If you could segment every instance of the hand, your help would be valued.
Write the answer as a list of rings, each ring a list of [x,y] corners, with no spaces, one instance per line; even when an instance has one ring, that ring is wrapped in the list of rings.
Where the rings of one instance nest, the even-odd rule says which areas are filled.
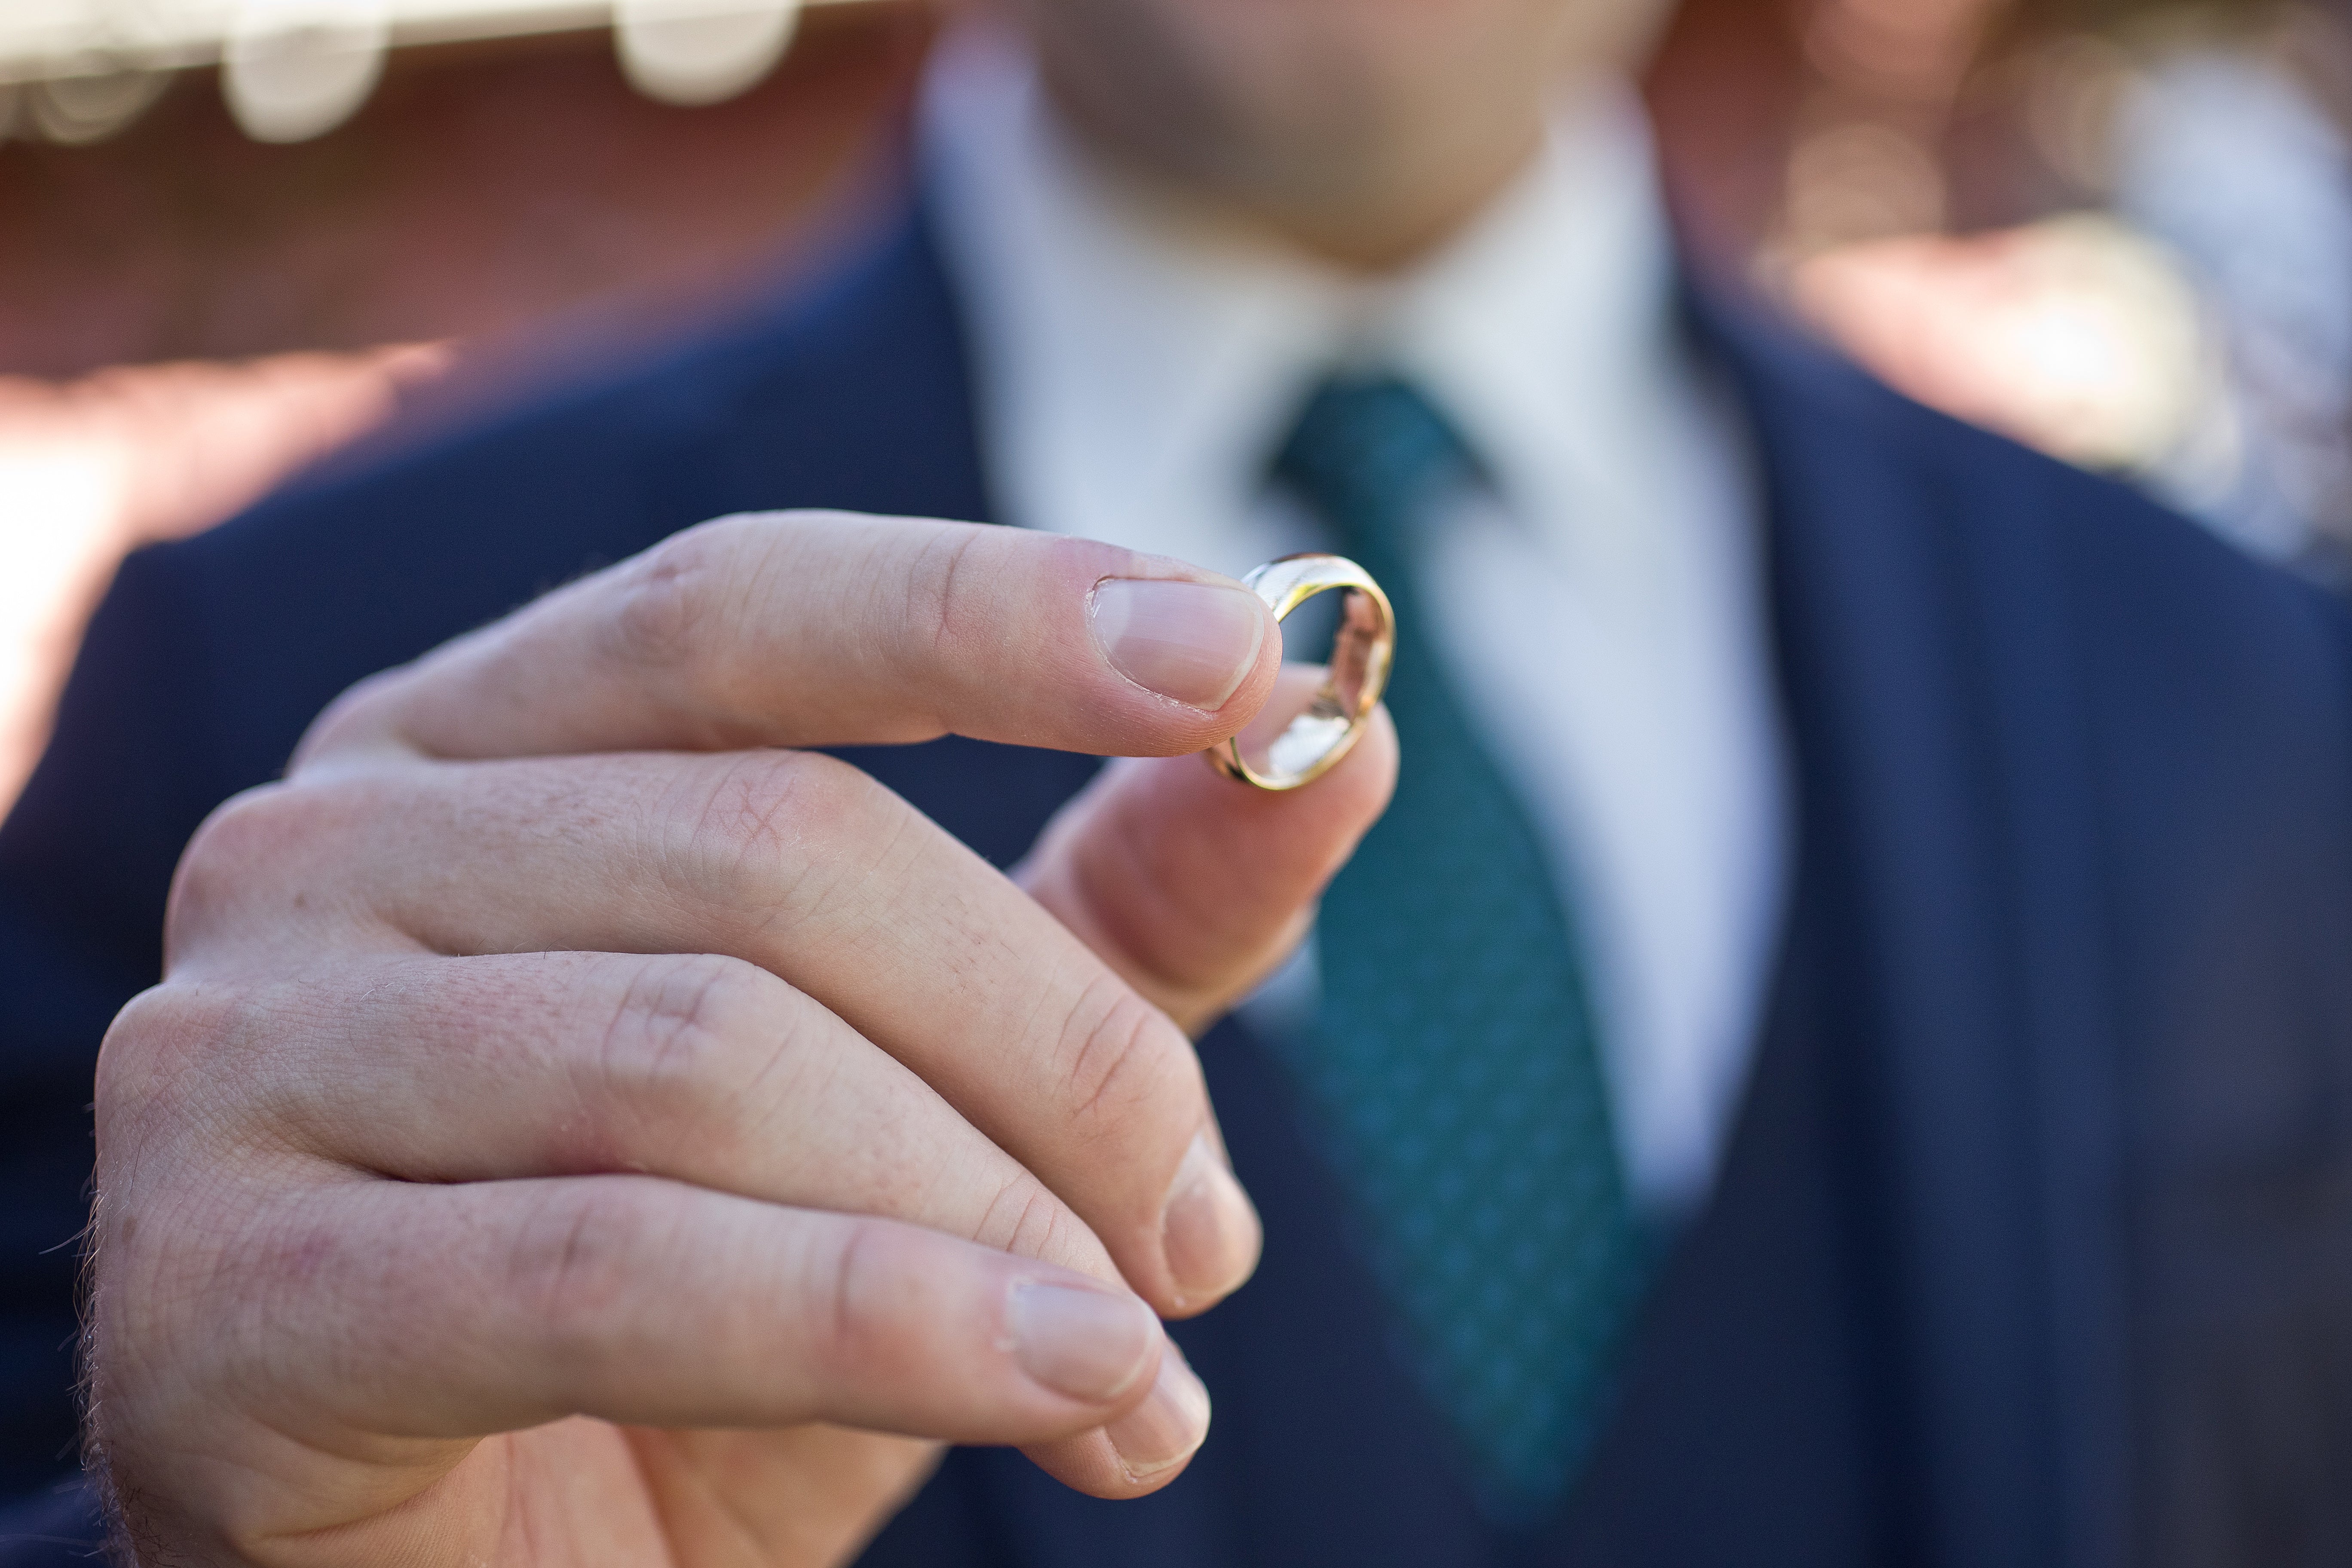
[[[923,1476],[940,1441],[1016,1443],[1066,1483],[1105,1498],[1138,1497],[1173,1479],[1206,1432],[1208,1400],[1154,1318],[1202,1310],[1246,1278],[1259,1246],[1255,1212],[1229,1173],[1188,1038],[1283,956],[1321,887],[1386,800],[1395,756],[1385,721],[1339,770],[1297,795],[1265,795],[1217,777],[1192,753],[1240,729],[1274,688],[1281,639],[1261,605],[1227,579],[1102,545],[1004,529],[819,514],[779,514],[712,522],[349,692],[313,726],[286,780],[226,804],[191,843],[171,898],[165,981],[123,1011],[101,1053],[89,1346],[92,1434],[136,1551],[159,1562],[827,1563],[850,1556]],[[1056,820],[1016,886],[854,768],[792,746],[920,741],[945,733],[1163,760],[1116,764]]]

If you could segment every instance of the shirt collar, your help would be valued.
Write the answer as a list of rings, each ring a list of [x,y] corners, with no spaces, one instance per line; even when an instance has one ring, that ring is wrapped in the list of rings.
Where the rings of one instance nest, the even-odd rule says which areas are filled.
[[[1617,491],[1633,483],[1655,399],[1671,396],[1672,263],[1645,123],[1630,90],[1612,83],[1564,98],[1538,158],[1467,229],[1412,269],[1373,282],[1352,277],[1123,175],[1089,153],[1055,120],[1024,48],[1003,34],[971,29],[950,38],[935,58],[923,97],[923,152],[944,246],[971,308],[983,435],[999,511],[1008,521],[1104,539],[1238,574],[1270,552],[1260,505],[1265,463],[1314,382],[1337,363],[1372,362],[1413,378],[1453,415],[1512,511],[1535,526],[1573,529],[1575,517],[1630,515]]]

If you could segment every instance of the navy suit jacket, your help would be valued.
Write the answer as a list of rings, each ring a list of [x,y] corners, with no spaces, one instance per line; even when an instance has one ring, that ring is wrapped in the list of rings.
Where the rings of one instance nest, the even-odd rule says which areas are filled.
[[[2352,624],[2340,605],[2130,494],[1926,411],[1770,329],[1696,302],[1691,329],[1744,402],[1766,487],[1772,623],[1800,801],[1796,885],[1760,1051],[1716,1197],[1680,1238],[1634,1345],[1614,1421],[1585,1480],[1552,1519],[1506,1531],[1483,1521],[1454,1478],[1441,1429],[1390,1353],[1390,1327],[1278,1072],[1230,1025],[1202,1047],[1235,1160],[1266,1220],[1260,1278],[1180,1335],[1219,1402],[1214,1434],[1187,1476],[1153,1500],[1113,1506],[1068,1494],[1006,1451],[961,1450],[868,1552],[875,1564],[1751,1563],[2020,1565],[2352,1562]],[[954,299],[918,217],[831,279],[711,338],[467,432],[307,479],[220,530],[131,557],[95,619],[51,748],[0,840],[0,1482],[25,1500],[0,1521],[0,1563],[65,1560],[88,1509],[70,1479],[74,1237],[84,1214],[92,1056],[114,1010],[158,974],[161,903],[180,847],[214,804],[277,774],[309,720],[341,688],[704,517],[803,505],[976,519],[991,515]],[[1013,860],[1093,760],[955,741],[854,756],[1000,865]]]

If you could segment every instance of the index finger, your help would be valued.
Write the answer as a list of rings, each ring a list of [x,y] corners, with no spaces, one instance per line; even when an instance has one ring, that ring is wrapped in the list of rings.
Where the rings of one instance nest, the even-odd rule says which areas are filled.
[[[1202,750],[1238,730],[1266,699],[1281,656],[1271,614],[1247,588],[1211,572],[1092,542],[988,525],[808,511],[740,515],[708,522],[352,690],[316,724],[297,762],[341,748],[394,744],[431,756],[474,759],[636,750],[701,750],[910,742],[947,734],[1104,754],[1171,755]]]

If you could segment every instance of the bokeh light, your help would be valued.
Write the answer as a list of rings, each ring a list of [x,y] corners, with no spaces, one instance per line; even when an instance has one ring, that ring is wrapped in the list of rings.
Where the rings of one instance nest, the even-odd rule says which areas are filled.
[[[237,0],[227,29],[222,61],[222,88],[238,124],[255,140],[271,142],[299,142],[323,133],[349,118],[365,101],[380,77],[390,34],[389,0]]]
[[[750,88],[772,69],[788,45],[798,14],[797,0],[616,0],[614,10],[615,40],[623,68],[632,84],[649,97],[684,107],[720,102]]]

